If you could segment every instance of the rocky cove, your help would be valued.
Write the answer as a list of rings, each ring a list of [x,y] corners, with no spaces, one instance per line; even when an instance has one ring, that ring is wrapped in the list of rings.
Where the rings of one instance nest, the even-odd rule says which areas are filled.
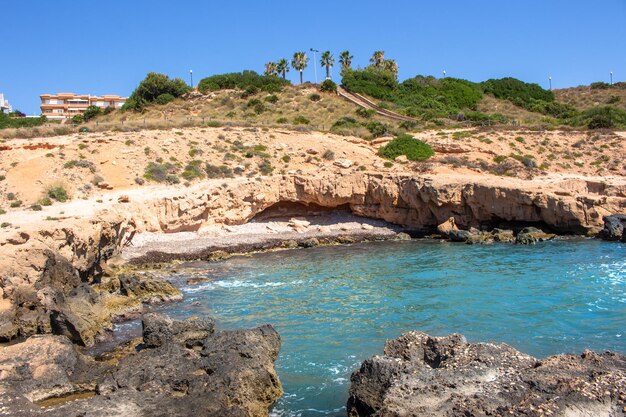
[[[81,345],[91,345],[108,334],[113,321],[141,313],[143,303],[176,301],[182,297],[179,290],[159,277],[127,270],[127,262],[138,264],[198,259],[221,259],[231,253],[394,238],[401,232],[425,234],[437,232],[437,227],[452,218],[455,226],[439,232],[450,237],[450,230],[474,228],[478,231],[496,228],[521,230],[521,226],[536,226],[552,233],[594,235],[603,229],[603,216],[626,211],[626,184],[618,180],[612,183],[576,178],[530,180],[478,178],[472,182],[463,177],[366,173],[327,175],[291,175],[270,177],[259,180],[214,181],[201,183],[183,190],[156,190],[151,194],[136,195],[131,192],[118,196],[116,201],[99,210],[81,212],[55,221],[25,221],[18,232],[1,235],[2,306],[0,313],[0,336],[7,341],[38,334],[62,335]],[[217,244],[209,233],[201,245],[191,245],[197,236],[216,227],[237,234],[227,228],[279,217],[308,218],[329,210],[341,210],[365,219],[377,219],[393,224],[385,232],[363,220],[360,228],[343,230],[313,229],[306,219],[292,225],[293,234],[270,233],[252,241],[228,240]],[[187,238],[145,247],[149,250],[131,246],[147,233],[164,233],[172,237],[189,232]],[[275,389],[273,394],[254,393],[266,399],[259,408],[231,411],[236,415],[264,415],[277,395]],[[38,344],[61,339],[30,338],[26,343]],[[10,375],[16,364],[3,363],[3,369]],[[264,366],[276,359],[271,354],[264,356]],[[182,355],[186,357],[196,349],[191,345]],[[100,386],[90,377],[89,387]],[[124,259],[124,253],[134,252],[132,257]],[[148,361],[153,355],[139,353]]]

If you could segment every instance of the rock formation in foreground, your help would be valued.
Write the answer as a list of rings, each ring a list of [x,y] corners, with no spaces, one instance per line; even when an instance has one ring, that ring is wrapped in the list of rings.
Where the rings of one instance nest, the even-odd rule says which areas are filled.
[[[383,356],[375,356],[363,362],[360,369],[352,373],[348,412],[351,417],[375,416],[432,417],[475,416],[540,416],[613,417],[626,415],[626,357],[618,354],[586,351],[581,355],[556,355],[540,361],[505,344],[468,343],[463,336],[456,334],[445,337],[434,337],[418,332],[410,332],[386,342]]]
[[[273,364],[280,350],[280,336],[269,324],[250,330],[214,332],[212,319],[178,321],[155,315],[147,315],[144,320],[144,349],[117,360],[97,361],[83,354],[64,336],[33,336],[24,342],[0,349],[0,414],[8,416],[52,416],[56,417],[83,416],[95,417],[108,416],[140,417],[161,416],[179,416],[246,417],[267,416],[269,407],[283,392]]]

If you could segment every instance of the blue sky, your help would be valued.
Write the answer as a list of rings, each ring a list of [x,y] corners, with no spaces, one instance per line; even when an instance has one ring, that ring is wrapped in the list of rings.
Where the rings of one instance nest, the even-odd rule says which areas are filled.
[[[16,108],[30,114],[39,113],[39,94],[62,92],[128,95],[148,71],[154,71],[189,80],[189,68],[194,70],[194,83],[204,76],[247,69],[262,71],[265,62],[283,57],[290,58],[294,51],[314,48],[338,53],[347,48],[354,54],[354,66],[366,66],[373,50],[383,50],[399,63],[401,80],[419,74],[440,76],[444,69],[449,75],[475,81],[510,76],[547,86],[549,76],[553,76],[553,88],[574,86],[600,80],[609,81],[609,71],[614,71],[614,81],[626,80],[626,0],[609,0],[594,2],[588,0],[464,1],[326,1],[306,2],[273,0],[239,1],[135,1],[127,0],[42,2],[30,0],[11,1],[3,0],[0,4],[3,39],[0,55],[0,89]],[[305,73],[305,80],[313,81],[314,73],[311,66]],[[288,77],[295,81],[298,75],[292,70]]]

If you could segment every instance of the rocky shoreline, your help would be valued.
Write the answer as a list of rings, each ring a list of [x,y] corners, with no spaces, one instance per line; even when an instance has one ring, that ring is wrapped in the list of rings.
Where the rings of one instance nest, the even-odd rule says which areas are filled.
[[[96,360],[83,354],[64,336],[45,335],[32,337],[22,343],[0,349],[0,409],[3,415],[17,416],[115,416],[134,417],[163,416],[260,417],[268,415],[268,409],[283,393],[274,365],[280,348],[280,335],[269,325],[247,330],[215,332],[213,320],[209,318],[184,321],[178,321],[152,314],[144,317],[142,342],[111,358]]]
[[[626,415],[626,356],[608,352],[600,353],[586,351],[579,355],[566,354],[553,356],[540,360],[520,352],[505,344],[468,343],[463,336],[456,334],[444,337],[433,337],[423,333],[413,331],[386,342],[383,355],[367,359],[351,376],[351,387],[347,408],[349,417],[382,416],[431,417],[476,416],[566,416],[570,417],[597,416],[613,417]]]

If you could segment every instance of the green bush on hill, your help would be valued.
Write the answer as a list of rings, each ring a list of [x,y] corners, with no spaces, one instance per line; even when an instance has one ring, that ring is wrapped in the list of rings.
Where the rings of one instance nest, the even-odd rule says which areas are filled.
[[[331,80],[330,79],[326,79],[321,83],[320,87],[320,91],[325,92],[329,92],[336,93],[337,91],[337,84]]]
[[[157,101],[158,97],[168,94],[174,97],[179,97],[192,89],[180,78],[170,79],[167,75],[151,72],[146,77],[133,92],[127,100],[122,108],[124,110],[142,111],[146,105]]]
[[[18,111],[8,114],[0,112],[0,129],[8,128],[34,127],[43,125],[47,120],[45,116],[36,117],[24,117],[18,116]]]
[[[253,71],[247,70],[240,73],[234,73],[215,75],[202,79],[198,85],[198,89],[201,93],[205,94],[211,91],[216,91],[226,89],[238,89],[246,91],[263,91],[271,93],[281,91],[284,86],[290,84],[289,81],[274,75],[264,76],[266,75],[260,75]]]
[[[394,159],[401,155],[405,155],[409,161],[424,161],[434,155],[434,151],[428,144],[413,137],[407,134],[403,134],[398,136],[386,145],[379,149],[379,155],[385,158]]]
[[[582,121],[589,129],[610,128],[626,128],[626,111],[621,109],[609,106],[597,107],[585,111],[582,115]]]
[[[431,119],[437,117],[448,117],[457,113],[463,109],[475,109],[478,103],[482,98],[482,92],[478,85],[469,81],[452,78],[437,79],[433,77],[417,76],[398,83],[394,73],[383,69],[370,66],[363,70],[345,70],[342,81],[343,85],[350,91],[390,102],[401,108],[405,114],[414,117],[420,116],[425,119]]]
[[[555,97],[552,91],[543,89],[539,84],[527,83],[514,78],[508,77],[500,79],[491,79],[481,83],[484,93],[489,94],[493,94],[495,98],[510,100],[515,104],[524,107],[524,104],[532,102],[532,100],[539,100],[547,102],[553,102]]]

